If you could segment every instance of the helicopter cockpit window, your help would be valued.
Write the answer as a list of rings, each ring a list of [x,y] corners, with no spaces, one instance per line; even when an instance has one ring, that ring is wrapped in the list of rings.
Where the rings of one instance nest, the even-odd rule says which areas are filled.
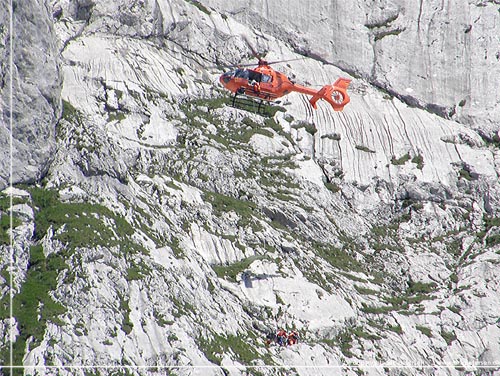
[[[236,77],[248,79],[249,77],[249,70],[237,69],[234,76]]]
[[[262,74],[261,81],[263,83],[267,83],[272,81],[272,77],[269,75]]]
[[[262,74],[258,72],[252,70],[244,69],[238,69],[233,72],[235,77],[247,79],[249,81],[251,81],[267,83],[272,81],[272,77],[269,75]]]
[[[262,74],[261,73],[249,70],[249,74],[248,78],[250,82],[251,81],[261,82],[261,78]]]

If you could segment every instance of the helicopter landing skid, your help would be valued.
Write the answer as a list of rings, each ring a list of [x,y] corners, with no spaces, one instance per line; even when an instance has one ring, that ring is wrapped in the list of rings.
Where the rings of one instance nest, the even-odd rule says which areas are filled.
[[[271,102],[265,99],[252,96],[245,95],[244,93],[240,93],[236,92],[232,98],[231,105],[232,107],[263,115],[269,114],[268,108],[272,106]]]

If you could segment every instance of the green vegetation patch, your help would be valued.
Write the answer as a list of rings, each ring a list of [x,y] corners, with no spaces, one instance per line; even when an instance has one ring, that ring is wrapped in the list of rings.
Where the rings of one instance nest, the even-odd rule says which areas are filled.
[[[336,193],[342,190],[341,189],[337,184],[329,182],[325,182],[327,183],[324,183],[325,187],[331,191],[331,192]]]
[[[318,131],[316,125],[312,123],[304,121],[301,121],[297,123],[292,125],[292,128],[297,129],[303,128],[310,134],[314,136],[317,132]]]
[[[459,177],[466,180],[470,181],[474,180],[471,174],[470,175],[470,171],[464,168],[463,168],[459,170]]]
[[[487,246],[490,247],[500,244],[500,234],[493,234],[495,235],[488,236],[485,241]]]
[[[427,294],[431,293],[436,290],[437,285],[434,283],[426,283],[410,281],[408,283],[408,288],[406,291],[407,294],[412,294],[410,295],[419,294]]]
[[[418,169],[422,170],[424,165],[423,156],[419,154],[415,156],[414,156],[411,161],[412,163],[416,164]]]
[[[495,245],[500,244],[500,234],[496,233],[491,234],[487,236],[488,231],[495,227],[500,227],[500,217],[495,217],[484,215],[483,218],[484,226],[484,230],[477,233],[477,237],[485,241],[486,245],[490,247]]]
[[[487,231],[493,227],[500,227],[500,218],[498,217],[493,217],[485,215],[483,218],[483,220]]]
[[[223,278],[231,281],[236,283],[236,278],[238,274],[242,272],[250,266],[250,264],[257,260],[267,259],[267,257],[263,255],[255,255],[229,265],[212,265],[212,268],[219,278]]]
[[[487,145],[491,145],[497,148],[500,148],[500,136],[496,133],[491,137],[488,136],[482,132],[481,132],[480,136]],[[465,101],[464,104],[465,106]]]
[[[208,191],[204,194],[206,199],[211,205],[215,212],[221,213],[234,211],[240,216],[240,220],[238,222],[238,226],[244,226],[249,224],[253,215],[257,213],[257,208],[255,204],[250,201],[237,199],[232,197],[217,193]]]
[[[331,339],[326,338],[320,341],[332,347],[339,347],[344,356],[350,358],[355,357],[351,350],[352,348],[352,343],[355,339],[359,341],[359,340],[363,339],[371,341],[378,340],[382,338],[374,334],[368,332],[362,327],[358,326],[353,328],[347,328],[339,333],[335,338]]]
[[[11,227],[10,218],[10,205],[11,201],[10,197],[0,192],[0,245],[4,244],[5,245],[10,244],[10,237],[9,232]],[[18,226],[22,224],[22,221],[17,217],[15,211],[12,216],[12,228],[16,228]],[[18,197],[12,197],[12,206],[26,203],[26,199]]]
[[[102,205],[83,203],[64,203],[59,201],[57,192],[34,187],[30,190],[36,211],[35,218],[35,239],[42,239],[51,225],[54,230],[54,237],[67,245],[70,250],[79,247],[94,247],[99,245],[109,247],[118,246],[121,250],[134,251],[143,251],[142,247],[129,240],[134,231],[131,225],[124,219],[118,216]]]
[[[204,5],[197,0],[186,0],[188,3],[193,5],[197,7],[199,10],[208,15],[212,14],[211,13]]]
[[[354,285],[355,288],[360,294],[365,295],[379,295],[379,291],[363,287],[363,286]]]
[[[133,324],[130,319],[130,316],[131,310],[127,301],[124,297],[120,297],[120,304],[119,309],[120,311],[123,315],[122,325],[122,329],[127,335],[130,334],[133,329]]]
[[[358,327],[353,328],[352,331],[353,336],[359,339],[360,338],[365,339],[371,341],[376,340],[380,340],[381,338],[380,336],[370,333],[364,330],[364,328],[358,326]]]
[[[337,133],[332,133],[334,134],[326,134],[321,136],[321,139],[329,139],[335,141],[340,141],[341,139],[341,135]]]
[[[454,239],[450,237],[450,238],[444,240],[447,252],[448,252],[454,256],[458,259],[461,255],[462,253],[462,239]],[[445,242],[448,241],[448,243]]]
[[[10,237],[9,232],[11,228],[11,226],[10,215],[4,214],[0,214],[0,245],[6,245],[10,244]],[[14,228],[18,226],[22,223],[20,219],[13,216],[12,221],[12,228]]]
[[[453,306],[449,306],[448,309],[456,314],[460,314],[461,310],[462,309],[458,306],[454,305]]]
[[[25,282],[22,285],[20,293],[14,296],[13,301],[13,315],[17,320],[20,333],[13,345],[13,358],[14,364],[20,365],[25,354],[26,342],[31,336],[30,348],[33,349],[41,343],[46,329],[47,323],[50,322],[60,325],[64,323],[57,317],[66,312],[66,309],[52,298],[49,293],[57,288],[57,280],[59,273],[67,267],[62,256],[56,254],[52,254],[47,257],[44,256],[43,247],[40,245],[30,247],[30,259]],[[6,317],[3,311],[1,317]]]
[[[172,237],[171,241],[169,244],[173,252],[174,256],[178,259],[186,257],[184,249],[182,248],[180,244],[180,240],[176,237]]]
[[[251,128],[259,128],[260,126],[260,124],[259,124],[250,118],[248,117],[244,117],[241,122],[245,125]]]
[[[409,221],[411,219],[411,215],[408,213],[403,213],[398,217],[393,218],[392,221],[384,225],[377,226],[373,226],[371,229],[372,236],[370,240],[370,246],[375,250],[390,250],[394,252],[400,252],[404,250],[404,246],[400,242],[400,237],[398,233],[399,228],[401,223]]]
[[[338,249],[329,244],[322,243],[318,242],[313,242],[312,247],[317,256],[321,257],[331,265],[340,269],[347,271],[354,271],[363,272],[364,270],[361,263],[354,258],[347,250]]]
[[[180,296],[173,296],[171,299],[173,306],[174,311],[172,313],[173,316],[178,318],[182,316],[186,316],[190,314],[195,315],[196,315],[197,310],[195,306],[194,306],[189,302],[187,300]]]
[[[211,111],[214,109],[219,108],[225,105],[226,99],[222,97],[215,97],[217,98],[206,99],[202,98],[181,104],[180,108],[186,117],[182,119],[182,122],[189,127],[198,129],[205,130],[206,126],[205,122],[199,120],[202,119],[210,123],[216,125],[220,125],[220,119]]]
[[[284,112],[288,111],[284,107],[275,105],[267,105],[262,115],[265,116],[272,118],[274,117],[277,112]]]
[[[367,147],[363,145],[357,145],[354,147],[358,150],[369,153],[375,153],[375,151],[370,149]]]
[[[371,231],[375,237],[384,237],[390,234],[390,230],[394,230],[395,229],[389,226],[373,226],[371,229]]]
[[[109,112],[108,113],[108,122],[112,122],[116,120],[118,121],[122,121],[126,118],[126,114],[124,112],[120,111],[111,111]]]
[[[450,332],[443,330],[442,330],[440,334],[446,342],[448,346],[451,345],[452,342],[458,338],[454,332]]]
[[[202,98],[195,99],[188,104],[192,105],[190,107],[194,106],[194,108],[201,107],[207,107],[210,109],[214,109],[221,108],[231,103],[230,99],[226,96],[218,96],[220,97]]]
[[[62,118],[68,121],[79,121],[81,117],[81,113],[69,102],[65,100],[62,100],[63,108],[62,114]]]
[[[273,118],[277,112],[286,112],[286,108],[279,106],[275,104],[271,104],[264,101],[260,106],[258,100],[246,99],[238,101],[238,98],[235,105],[236,108],[253,113],[258,114],[266,118]],[[230,101],[232,106],[232,98],[227,100]]]
[[[391,161],[392,164],[395,165],[402,165],[409,161],[411,157],[410,157],[409,153],[406,153],[406,154],[400,157],[401,158],[397,158],[394,156],[392,156]]]
[[[282,132],[282,128],[281,127],[274,119],[275,118],[268,118],[264,120],[264,125],[269,128],[273,130],[278,133],[280,133]]]
[[[215,333],[210,337],[212,338],[200,337],[196,340],[199,348],[206,356],[208,360],[217,365],[221,365],[221,361],[224,354],[233,354],[234,358],[245,365],[249,365],[255,360],[261,358],[255,347],[257,340],[255,336],[248,336],[252,332],[248,331],[245,336],[241,335],[231,335],[223,336]]]
[[[351,352],[352,346],[352,335],[349,330],[345,330],[340,333],[336,338],[334,342],[337,346],[339,346],[341,351],[344,355],[345,356],[349,358],[353,357],[355,355]]]
[[[459,279],[458,278],[457,274],[454,272],[450,274],[450,281],[453,283],[457,283]]]
[[[402,334],[403,330],[402,332],[402,328],[398,323],[397,325],[389,326],[387,326],[387,329],[393,332],[398,334]]]
[[[0,211],[7,212],[10,210],[10,205],[11,203],[10,196],[0,193]],[[26,199],[18,197],[13,197],[12,200],[12,204],[13,206],[19,204],[26,203]]]
[[[416,325],[416,329],[418,330],[425,335],[430,338],[432,337],[432,332],[430,328],[418,325]]]
[[[378,314],[384,314],[392,311],[396,309],[397,309],[397,307],[391,306],[380,306],[382,307],[369,306],[364,303],[362,303],[361,311],[365,313]]]
[[[231,135],[231,139],[234,141],[245,143],[245,144],[249,142],[252,137],[256,134],[260,134],[273,139],[274,134],[270,131],[257,124],[253,121],[251,126],[248,123],[246,128],[240,129],[235,132]]]
[[[225,96],[218,96],[220,97],[200,98],[182,103],[180,106],[181,111],[186,115],[182,118],[178,118],[185,126],[180,128],[182,128],[177,140],[181,145],[187,141],[195,141],[199,144],[199,132],[203,132],[203,143],[208,142],[213,146],[221,150],[226,149],[230,151],[245,149],[251,151],[253,150],[246,145],[254,135],[259,134],[272,138],[274,135],[273,130],[284,137],[290,140],[290,136],[286,133],[281,128],[272,117],[273,114],[259,113],[264,117],[263,121],[254,120],[247,116],[242,119],[241,122],[229,122],[225,119],[221,118],[215,109],[231,105],[231,99]],[[216,132],[207,129],[207,122],[216,126]],[[257,112],[257,106],[254,111],[248,110],[252,112]],[[280,109],[273,109],[274,113]]]
[[[31,246],[26,281],[22,284],[19,294],[15,295],[13,301],[13,312],[18,324],[20,334],[14,344],[14,361],[17,365],[22,364],[27,339],[31,337],[30,349],[39,345],[44,335],[48,322],[60,325],[64,324],[57,318],[66,311],[63,306],[52,298],[51,294],[57,287],[57,280],[62,271],[69,269],[64,260],[69,256],[69,252],[79,247],[94,247],[98,245],[109,246],[118,246],[123,250],[143,250],[140,246],[128,240],[134,232],[129,223],[101,205],[94,205],[86,203],[64,203],[59,200],[58,191],[32,187],[26,189],[31,193],[32,205],[35,212],[35,241],[43,238],[51,225],[54,231],[54,238],[59,240],[67,246],[58,254],[53,253],[46,257],[42,245]],[[132,280],[140,278],[146,270],[134,265],[127,270],[127,279]],[[129,311],[125,310],[124,330],[128,333],[131,329],[131,322],[127,319]],[[2,301],[0,307],[1,317],[7,317],[8,304]],[[66,275],[65,281],[75,277],[71,273]],[[2,354],[4,364],[6,364],[6,355]],[[3,214],[0,222],[6,222]]]
[[[429,296],[424,294],[412,295],[401,293],[387,296],[383,299],[386,303],[392,306],[394,310],[407,310],[411,304],[417,304],[425,300],[430,299]]]
[[[433,283],[427,283],[408,281],[408,288],[404,291],[393,293],[382,298],[383,301],[389,305],[380,307],[368,306],[363,303],[361,310],[366,313],[381,314],[393,311],[398,311],[401,313],[405,312],[409,309],[411,305],[415,305],[420,303],[424,300],[432,299],[431,294],[438,287]]]
[[[207,201],[211,203],[213,208],[218,211],[227,212],[234,211],[241,214],[251,215],[255,211],[256,206],[253,202],[244,200],[237,199],[232,197],[217,193],[213,192],[205,192],[205,197]]]
[[[197,107],[207,107],[210,109],[214,109],[221,108],[225,106],[232,106],[232,96],[222,95],[215,97],[195,99],[183,105],[184,109],[189,108],[196,112],[201,111]],[[285,108],[280,106],[263,103],[259,108],[259,102],[250,99],[247,101],[238,102],[237,108],[253,113],[257,113],[266,118],[273,118],[277,112],[286,112]]]
[[[145,276],[148,270],[145,266],[143,266],[134,265],[128,268],[127,269],[127,273],[126,277],[127,281],[138,280],[143,279]]]
[[[303,262],[299,265],[295,264],[299,266],[306,279],[320,287],[329,293],[333,293],[334,291],[332,287],[333,283],[331,282],[333,279],[331,274],[324,272],[321,267],[311,262]]]
[[[280,163],[278,169],[274,168],[275,167],[265,169],[260,171],[259,182],[261,186],[272,187],[277,187],[281,193],[290,193],[285,189],[296,189],[300,188],[300,185],[293,181],[293,179],[290,174],[282,171],[282,168],[295,168],[295,164]]]

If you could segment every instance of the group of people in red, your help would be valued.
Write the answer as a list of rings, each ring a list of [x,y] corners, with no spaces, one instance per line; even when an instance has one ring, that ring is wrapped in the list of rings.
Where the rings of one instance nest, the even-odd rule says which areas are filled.
[[[289,334],[282,328],[281,328],[275,333],[269,333],[266,341],[267,345],[269,345],[273,342],[277,343],[280,346],[290,346],[298,343],[298,333],[296,330],[292,330]]]

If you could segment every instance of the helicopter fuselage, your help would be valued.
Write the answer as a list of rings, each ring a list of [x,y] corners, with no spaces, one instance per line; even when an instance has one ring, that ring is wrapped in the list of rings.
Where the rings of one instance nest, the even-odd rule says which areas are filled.
[[[232,92],[236,95],[241,94],[262,99],[268,101],[272,101],[283,96],[288,94],[293,91],[312,96],[310,100],[311,105],[316,109],[316,103],[318,99],[324,99],[330,103],[335,111],[341,111],[350,100],[346,90],[351,80],[342,78],[338,79],[334,85],[326,85],[320,90],[305,87],[294,83],[284,74],[273,69],[264,62],[259,62],[258,68],[250,69],[238,69],[224,73],[219,78],[220,83],[228,90]]]
[[[220,82],[225,88],[234,93],[258,97],[265,100],[273,100],[291,92],[294,84],[283,74],[274,70],[268,66],[263,65],[253,69],[237,69],[223,74],[220,78]]]

